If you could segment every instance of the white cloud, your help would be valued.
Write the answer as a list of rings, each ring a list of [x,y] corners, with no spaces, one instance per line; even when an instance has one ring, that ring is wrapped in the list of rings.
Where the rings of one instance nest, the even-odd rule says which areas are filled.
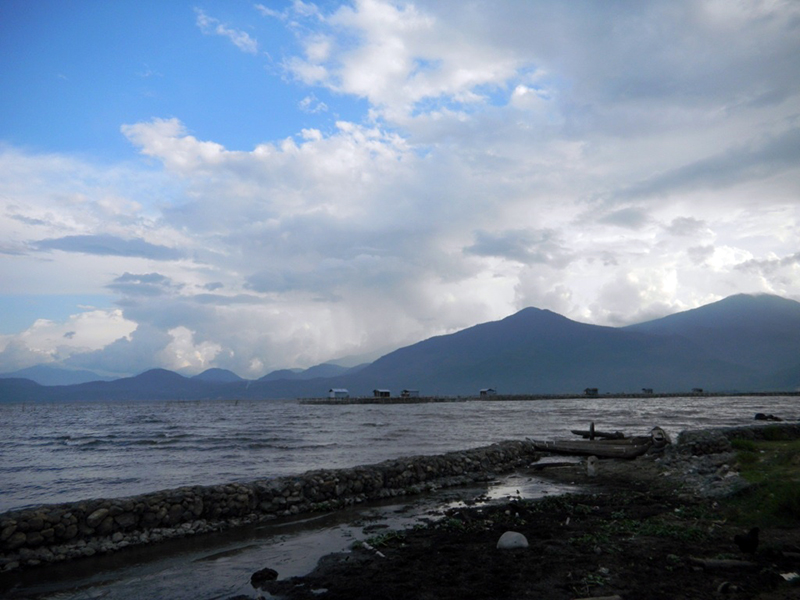
[[[216,343],[207,341],[199,343],[195,343],[194,332],[185,327],[181,326],[167,331],[172,337],[172,341],[159,353],[158,358],[160,363],[168,368],[176,370],[187,370],[195,372],[200,372],[214,365],[214,360],[222,349],[221,345]]]
[[[302,99],[298,105],[301,111],[312,114],[328,112],[328,107],[325,103],[320,101],[319,101],[313,94]]]
[[[3,371],[13,371],[44,362],[51,363],[67,361],[70,357],[101,349],[121,338],[127,338],[136,328],[136,324],[125,319],[121,310],[89,310],[73,315],[63,322],[39,319],[28,329],[18,334],[0,337],[0,364]]]
[[[238,48],[245,53],[258,54],[258,43],[245,31],[234,29],[214,18],[209,16],[202,10],[196,8],[196,24],[205,35],[217,35],[226,37]]]
[[[307,121],[292,136],[239,151],[192,133],[179,116],[123,124],[121,130],[143,159],[111,168],[75,158],[26,154],[6,147],[0,155],[0,275],[11,290],[29,293],[51,287],[115,294],[126,329],[75,351],[89,325],[55,324],[59,346],[7,337],[5,356],[27,361],[38,352],[54,361],[61,346],[70,347],[69,364],[115,372],[159,366],[197,370],[218,365],[255,378],[274,368],[302,366],[409,342],[504,316],[529,304],[598,324],[622,325],[707,303],[733,293],[766,291],[800,299],[799,244],[800,153],[797,10],[792,4],[751,4],[749,10],[728,8],[729,3],[651,2],[635,4],[395,2],[365,0],[332,8],[297,2],[278,12],[261,4],[256,10],[299,36],[301,52],[286,55],[284,66],[302,88],[298,107]],[[344,118],[319,98],[355,96],[368,105],[363,119]],[[232,29],[198,11],[198,25],[206,32],[231,37]]]

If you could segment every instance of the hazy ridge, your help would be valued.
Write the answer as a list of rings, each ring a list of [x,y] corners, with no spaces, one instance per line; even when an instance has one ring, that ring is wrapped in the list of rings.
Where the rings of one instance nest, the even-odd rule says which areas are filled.
[[[347,388],[352,395],[369,395],[374,388],[390,389],[397,396],[403,388],[419,390],[422,395],[476,395],[481,388],[493,388],[502,394],[546,394],[577,393],[590,386],[605,392],[638,392],[647,387],[659,392],[688,392],[695,387],[717,392],[758,391],[792,391],[800,388],[800,303],[776,296],[741,294],[705,306],[621,329],[579,323],[547,310],[527,308],[502,320],[477,325],[452,334],[434,337],[387,354],[372,363],[350,369],[327,363],[303,371],[279,370],[252,382],[224,369],[212,369],[190,378],[159,368],[128,378],[45,386],[13,373],[0,378],[0,400],[101,400],[317,397],[326,395],[329,388]]]

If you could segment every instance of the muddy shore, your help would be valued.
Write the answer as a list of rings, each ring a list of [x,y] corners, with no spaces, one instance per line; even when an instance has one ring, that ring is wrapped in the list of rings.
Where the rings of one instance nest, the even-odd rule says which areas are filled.
[[[309,575],[257,583],[267,596],[293,600],[323,598],[328,600],[380,598],[388,600],[541,598],[562,599],[593,598],[652,598],[676,599],[729,598],[766,600],[800,598],[800,578],[791,575],[800,571],[800,531],[797,526],[761,526],[759,548],[754,552],[743,551],[733,540],[749,531],[749,524],[729,520],[725,507],[726,498],[745,492],[748,484],[739,476],[729,437],[759,437],[761,429],[735,431],[694,432],[662,453],[642,456],[632,461],[600,460],[589,470],[585,461],[542,469],[533,464],[527,472],[559,482],[591,486],[591,494],[572,494],[538,500],[513,499],[502,504],[466,506],[448,509],[427,526],[398,531],[384,531],[348,552],[326,556]],[[528,547],[499,550],[497,541],[508,531],[523,534]]]

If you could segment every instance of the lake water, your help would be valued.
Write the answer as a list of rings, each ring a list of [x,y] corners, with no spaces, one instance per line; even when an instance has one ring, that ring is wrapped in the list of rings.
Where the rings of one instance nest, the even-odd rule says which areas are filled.
[[[229,401],[0,404],[0,512],[37,504],[67,502],[96,497],[119,497],[188,485],[204,485],[253,480],[301,473],[311,469],[349,467],[410,455],[435,454],[487,445],[501,440],[569,436],[569,429],[586,428],[592,420],[599,430],[620,430],[630,434],[645,434],[654,426],[661,426],[674,436],[683,429],[752,424],[755,412],[770,413],[794,420],[800,416],[800,400],[795,397],[742,397],[708,398],[687,397],[683,398],[538,400],[534,401],[474,401],[443,403],[390,405],[306,405],[293,401]]]

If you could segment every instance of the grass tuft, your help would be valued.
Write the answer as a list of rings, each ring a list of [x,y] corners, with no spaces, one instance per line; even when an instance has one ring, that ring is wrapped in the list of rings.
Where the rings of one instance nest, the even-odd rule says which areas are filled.
[[[742,440],[743,444],[736,441],[737,457],[742,476],[753,485],[730,502],[731,518],[743,523],[758,523],[762,525],[797,526],[800,522],[800,440],[784,441],[765,440],[759,441]],[[783,437],[783,432],[779,429],[775,429],[779,437]]]

